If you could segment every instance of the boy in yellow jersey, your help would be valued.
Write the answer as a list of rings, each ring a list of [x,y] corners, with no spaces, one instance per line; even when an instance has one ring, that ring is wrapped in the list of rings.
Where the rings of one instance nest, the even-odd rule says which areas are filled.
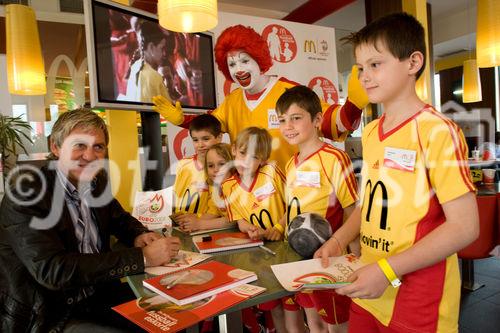
[[[221,142],[222,136],[220,122],[214,117],[205,113],[196,118],[191,122],[189,131],[192,139],[195,150],[195,154],[190,157],[182,159],[178,164],[176,171],[176,177],[173,190],[174,208],[175,219],[180,221],[184,219],[205,213],[207,209],[208,195],[209,188],[204,170],[204,163],[207,150],[213,145]]]
[[[280,126],[280,131],[289,144],[298,146],[298,152],[288,162],[286,168],[286,182],[287,226],[296,215],[307,212],[316,213],[326,218],[334,232],[343,224],[344,217],[351,213],[358,198],[357,193],[357,187],[351,162],[346,153],[320,140],[318,133],[322,119],[321,104],[319,98],[314,91],[304,86],[296,86],[284,92],[278,100],[276,105]],[[299,293],[296,300],[305,310],[309,327],[312,332],[347,332],[347,323],[349,316],[350,299],[345,296],[338,295],[333,291],[315,291],[311,293]]]
[[[269,133],[265,129],[257,127],[248,127],[239,134],[233,147],[234,165],[237,171],[234,175],[222,183],[222,193],[226,206],[229,221],[237,221],[240,231],[248,233],[251,238],[261,238],[272,241],[282,240],[284,231],[283,218],[285,211],[284,193],[285,177],[281,170],[276,165],[266,163],[271,153],[271,145],[272,139]],[[280,300],[268,302],[258,305],[261,310],[270,310],[277,332],[295,332],[300,333],[304,332],[304,324],[301,312],[292,297],[286,297]]]
[[[458,126],[421,100],[416,94],[415,85],[424,68],[426,51],[423,26],[413,17],[404,13],[397,13],[376,20],[348,38],[353,44],[361,81],[372,103],[382,103],[385,114],[364,128],[362,140],[363,156],[361,203],[342,227],[315,254],[326,266],[329,256],[341,255],[344,246],[359,234],[361,242],[361,261],[367,265],[354,272],[349,279],[350,285],[337,289],[337,293],[353,298],[350,315],[349,332],[457,332],[460,300],[460,279],[456,253],[478,237],[478,216],[476,198],[467,163],[467,149],[463,134]]]

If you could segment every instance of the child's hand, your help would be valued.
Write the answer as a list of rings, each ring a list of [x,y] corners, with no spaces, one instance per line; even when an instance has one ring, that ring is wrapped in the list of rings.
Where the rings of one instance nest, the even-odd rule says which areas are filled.
[[[282,239],[283,238],[283,234],[273,227],[265,230],[264,239],[271,241],[277,241]]]
[[[251,226],[254,228],[249,228],[248,232],[247,232],[250,238],[254,240],[256,239],[260,239],[264,238],[266,234],[266,230],[263,229],[255,226]]]
[[[321,263],[323,268],[324,267],[325,268],[329,266],[329,257],[341,256],[343,250],[340,245],[336,238],[332,237],[327,241],[314,253],[313,258],[321,258]]]
[[[351,284],[335,290],[338,294],[347,296],[351,298],[374,299],[380,297],[384,292],[389,284],[389,282],[377,263],[373,263],[356,270],[353,274],[352,273],[346,281],[353,283]]]
[[[188,232],[195,231],[200,229],[200,220],[196,214],[189,213],[191,214],[183,214],[176,217],[176,221],[179,225],[181,229],[182,230]]]

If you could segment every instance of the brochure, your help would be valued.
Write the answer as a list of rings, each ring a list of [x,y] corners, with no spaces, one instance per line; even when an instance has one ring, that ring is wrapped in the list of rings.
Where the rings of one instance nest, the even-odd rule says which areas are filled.
[[[193,242],[196,247],[200,253],[208,253],[225,251],[230,250],[240,249],[252,247],[256,247],[260,246],[264,244],[262,240],[252,240],[246,233],[238,232],[230,232],[226,233],[219,233],[206,236],[193,236]]]
[[[230,265],[215,261],[210,261],[179,271],[147,279],[142,282],[144,286],[178,305],[183,305],[191,303],[233,288],[237,286],[257,280],[257,275],[253,272],[240,269]]]
[[[158,295],[143,297],[114,307],[113,310],[117,312],[143,329],[149,332],[175,332],[191,326],[204,319],[214,316],[223,311],[249,298],[257,295],[265,291],[265,288],[252,285],[244,284],[237,287],[186,305],[179,306]]]
[[[195,252],[179,250],[178,255],[172,259],[167,265],[162,266],[146,267],[145,270],[146,273],[154,275],[160,275],[169,273],[181,270],[192,266],[206,260],[213,256],[206,254],[202,254]]]
[[[313,259],[275,265],[270,266],[273,272],[280,283],[286,290],[290,291],[324,289],[332,289],[339,288],[348,284],[347,279],[353,272],[363,266],[358,257],[353,254],[348,254],[343,256],[330,258],[330,265],[326,268],[321,267],[321,259]]]

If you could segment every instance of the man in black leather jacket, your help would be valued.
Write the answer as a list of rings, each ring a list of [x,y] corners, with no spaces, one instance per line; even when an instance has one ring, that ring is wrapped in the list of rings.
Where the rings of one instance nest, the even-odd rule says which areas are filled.
[[[110,193],[109,181],[103,168],[108,140],[108,134],[104,121],[91,111],[77,110],[62,114],[54,126],[51,137],[51,150],[56,159],[41,169],[29,168],[18,173],[17,177],[8,177],[12,180],[0,207],[0,332],[74,332],[91,330],[95,333],[102,331],[117,331],[116,326],[126,330],[127,322],[112,311],[111,306],[133,299],[133,294],[127,286],[120,283],[120,277],[143,272],[145,265],[157,266],[166,263],[177,254],[180,244],[176,237],[166,237],[150,232],[139,222],[127,213]],[[112,252],[109,247],[111,234],[130,247]]]

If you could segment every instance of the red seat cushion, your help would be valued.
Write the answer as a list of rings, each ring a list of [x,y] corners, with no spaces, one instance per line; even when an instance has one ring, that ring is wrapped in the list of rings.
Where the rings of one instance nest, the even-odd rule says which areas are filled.
[[[497,202],[500,198],[495,195],[488,196],[477,196],[479,215],[480,229],[479,238],[457,253],[459,257],[465,259],[479,259],[489,257],[489,253],[497,243],[497,235],[495,234],[496,226],[499,222],[497,216]]]

